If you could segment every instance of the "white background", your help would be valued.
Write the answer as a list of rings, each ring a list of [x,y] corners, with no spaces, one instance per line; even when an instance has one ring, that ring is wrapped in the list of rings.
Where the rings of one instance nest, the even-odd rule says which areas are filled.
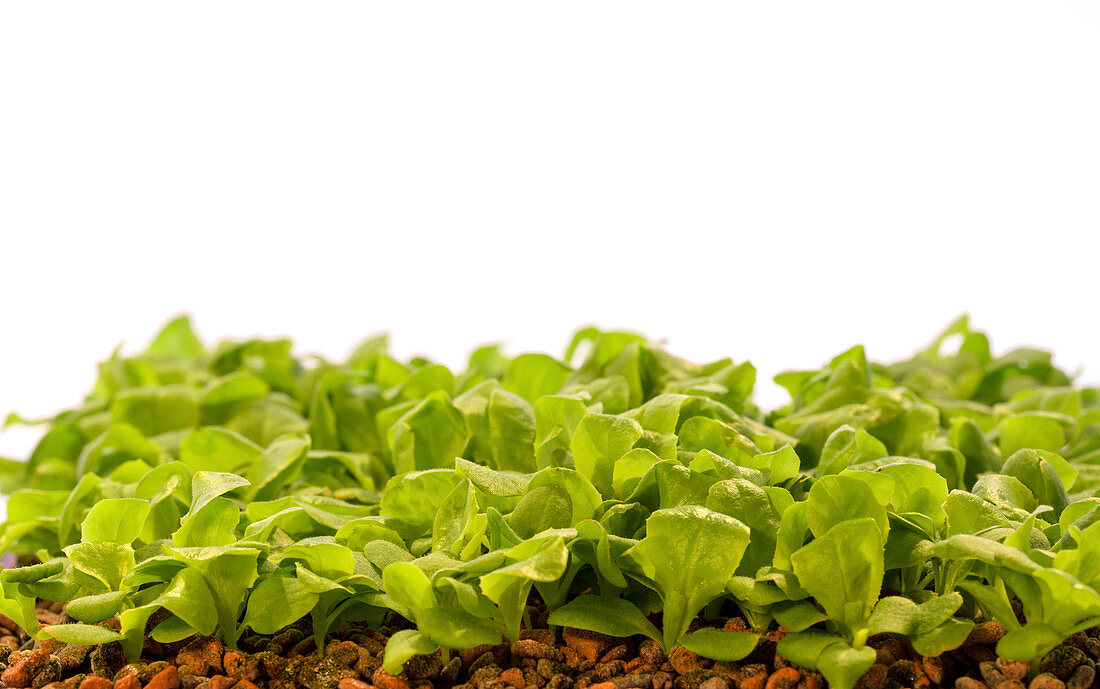
[[[205,337],[291,334],[305,350],[342,357],[363,334],[389,329],[399,353],[425,352],[454,365],[479,341],[504,340],[513,348],[560,351],[573,327],[589,322],[644,331],[692,359],[749,358],[762,370],[759,396],[767,406],[784,401],[767,379],[781,368],[816,366],[851,343],[864,342],[878,359],[907,355],[956,314],[968,310],[1001,349],[1028,342],[1054,348],[1061,364],[1100,382],[1096,234],[1100,224],[1100,3],[1055,1],[608,3],[586,2],[230,3],[4,3],[0,12],[0,413],[47,414],[77,402],[94,380],[95,366],[120,340],[135,350],[173,313],[188,309]],[[24,456],[35,434],[14,429],[0,435],[0,454]]]

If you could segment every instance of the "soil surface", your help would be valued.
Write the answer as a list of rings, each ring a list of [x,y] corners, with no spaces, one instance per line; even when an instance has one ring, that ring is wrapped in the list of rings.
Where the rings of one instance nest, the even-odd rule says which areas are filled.
[[[546,627],[546,611],[534,606],[529,611],[535,628],[523,630],[519,641],[412,658],[399,676],[386,673],[381,666],[387,635],[346,623],[328,637],[324,654],[317,649],[306,621],[272,636],[245,635],[236,650],[227,650],[219,639],[197,638],[170,645],[147,640],[140,663],[128,663],[117,643],[91,647],[67,645],[56,641],[33,642],[12,622],[0,614],[0,685],[14,689],[391,689],[824,689],[827,685],[819,673],[792,666],[775,654],[776,643],[787,631],[778,627],[767,632],[751,655],[740,662],[713,662],[679,646],[666,656],[657,643],[643,637],[619,638],[567,628],[554,631]],[[958,689],[1088,689],[1096,686],[1096,664],[1100,657],[1100,627],[1076,635],[1050,653],[1033,669],[1028,662],[1014,662],[998,657],[993,649],[1005,630],[997,621],[978,624],[962,647],[934,659],[916,654],[905,637],[894,635],[873,636],[867,643],[877,651],[877,662],[857,685],[857,689],[883,689],[951,687]],[[69,622],[62,604],[41,604],[37,612],[43,625]],[[706,626],[743,631],[746,623],[739,617],[696,622],[693,629]],[[408,625],[397,618],[388,634]]]

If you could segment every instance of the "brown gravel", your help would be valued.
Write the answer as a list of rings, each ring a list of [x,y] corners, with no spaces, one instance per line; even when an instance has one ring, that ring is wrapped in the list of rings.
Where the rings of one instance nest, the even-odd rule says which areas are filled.
[[[308,623],[303,621],[271,637],[247,633],[234,651],[215,638],[198,638],[172,644],[146,643],[142,662],[128,663],[117,643],[91,649],[57,642],[31,643],[23,632],[0,617],[0,689],[827,689],[821,674],[796,667],[775,655],[776,642],[786,633],[782,628],[768,629],[754,653],[740,662],[714,662],[679,646],[666,655],[656,641],[640,638],[625,639],[571,629],[525,628],[516,642],[492,644],[445,654],[439,651],[410,659],[401,672],[393,676],[381,669],[387,635],[351,624],[343,624],[325,640],[324,653],[318,652]],[[1041,659],[1036,676],[1031,663],[1000,659],[994,650],[1005,629],[997,623],[981,623],[970,633],[963,647],[935,658],[918,655],[904,636],[880,634],[867,641],[878,661],[857,683],[857,689],[1098,689],[1095,664],[1100,658],[1100,629],[1076,635]],[[745,621],[739,617],[721,617],[708,624],[716,628],[745,632]],[[534,607],[530,619],[546,622],[545,611]],[[61,609],[44,609],[47,616],[64,616]],[[391,632],[406,626],[396,617]]]

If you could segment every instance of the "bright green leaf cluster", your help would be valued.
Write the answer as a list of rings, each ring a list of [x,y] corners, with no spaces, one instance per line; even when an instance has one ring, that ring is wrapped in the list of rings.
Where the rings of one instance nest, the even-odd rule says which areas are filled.
[[[162,609],[151,637],[162,642],[215,633],[232,646],[246,629],[269,634],[308,616],[320,648],[328,631],[343,620],[380,625],[387,614],[401,615],[414,626],[391,637],[384,664],[394,673],[411,655],[519,638],[534,590],[550,611],[549,622],[621,636],[638,634],[724,660],[740,660],[756,646],[757,634],[706,629],[687,633],[693,619],[731,605],[759,632],[775,622],[790,630],[778,649],[789,661],[820,670],[835,687],[846,689],[875,661],[866,639],[883,631],[908,635],[918,652],[933,656],[962,645],[979,614],[1009,628],[997,651],[1013,659],[1036,659],[1070,635],[1100,621],[1100,390],[1076,387],[1045,352],[1025,348],[994,357],[987,338],[962,318],[913,358],[885,366],[868,360],[861,346],[838,355],[820,370],[789,372],[775,378],[791,394],[791,403],[766,415],[751,401],[756,372],[748,362],[687,363],[635,334],[583,329],[560,360],[540,353],[507,357],[496,346],[477,349],[461,373],[425,359],[397,360],[382,337],[365,341],[343,363],[294,356],[288,340],[229,342],[207,349],[184,316],[170,323],[143,354],[104,361],[94,390],[83,405],[55,416],[28,461],[0,463],[9,502],[0,547],[39,562],[0,574],[0,611],[39,635],[87,645],[119,640],[131,655],[139,654],[147,622]],[[77,624],[38,629],[33,599],[64,601]],[[119,632],[95,625],[116,616]]]

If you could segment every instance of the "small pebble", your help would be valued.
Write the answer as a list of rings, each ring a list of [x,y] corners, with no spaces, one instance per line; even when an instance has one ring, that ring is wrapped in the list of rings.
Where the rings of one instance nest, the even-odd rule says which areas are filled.
[[[49,661],[51,655],[44,649],[36,649],[25,655],[20,656],[17,660],[14,653],[9,659],[9,667],[0,674],[0,681],[12,689],[22,689],[30,685],[35,677],[46,665]]]
[[[140,689],[141,685],[140,681],[135,674],[127,674],[114,682],[114,689]]]
[[[801,677],[800,671],[792,667],[787,667],[774,672],[768,679],[765,685],[766,689],[794,689],[797,685]]]
[[[527,684],[522,672],[517,668],[510,668],[502,672],[499,677],[503,682],[517,689],[523,689]]]
[[[553,646],[542,644],[534,640],[521,640],[512,644],[511,651],[517,657],[521,658],[548,659],[563,662],[565,658],[561,650]]]
[[[1088,636],[1082,643],[1083,648],[1092,659],[1096,660],[1100,660],[1100,640]]]
[[[1003,637],[1006,631],[1004,625],[997,621],[988,621],[975,626],[971,631],[964,642],[964,647],[993,645]]]
[[[570,689],[573,685],[573,680],[567,674],[557,674],[550,678],[546,685],[545,689]]]
[[[750,664],[742,667],[741,677],[737,681],[737,685],[738,689],[764,689],[768,678],[768,673],[766,667],[760,664]]]
[[[1041,673],[1031,680],[1027,689],[1065,689],[1065,683],[1060,679],[1049,673]]]
[[[386,672],[383,668],[379,667],[375,672],[372,678],[373,685],[379,689],[409,689],[409,686],[405,678],[399,675],[395,676]]]
[[[1092,686],[1096,676],[1096,672],[1094,668],[1086,664],[1083,664],[1077,667],[1065,684],[1067,689],[1087,689]]]
[[[548,629],[523,629],[520,633],[520,640],[531,639],[547,645],[556,645],[556,639],[554,633]]]
[[[979,664],[979,670],[985,683],[991,687],[996,687],[1007,679],[1005,675],[999,670],[996,662],[984,661]]]
[[[647,638],[641,642],[638,649],[639,655],[645,662],[657,667],[664,663],[667,658],[660,645],[657,641]]]
[[[694,670],[706,669],[713,663],[709,660],[699,655],[682,646],[674,646],[669,653],[668,661],[676,672],[682,675],[686,674]]]
[[[923,689],[930,686],[930,681],[921,669],[915,662],[907,660],[899,660],[890,666],[888,676],[901,686],[908,687],[915,689]]]
[[[995,666],[1006,679],[1024,681],[1030,672],[1030,663],[1027,661],[1014,661],[999,657],[995,662]]]
[[[565,627],[562,631],[562,638],[566,646],[574,649],[587,660],[594,662],[598,660],[616,645],[617,640],[613,637],[596,632]],[[542,644],[549,646],[550,644]]]
[[[888,676],[889,670],[888,666],[881,664],[875,664],[856,682],[855,689],[881,689],[885,686]]]
[[[654,675],[649,673],[635,673],[613,678],[610,681],[619,689],[652,689]],[[725,684],[724,686],[718,689],[725,689]]]
[[[176,666],[169,666],[153,676],[144,689],[178,689],[179,685],[179,675]]]
[[[1041,672],[1047,672],[1063,680],[1067,679],[1072,675],[1074,670],[1085,661],[1086,657],[1085,653],[1079,649],[1068,645],[1061,645],[1056,647],[1041,660],[1039,666]]]
[[[920,665],[921,669],[928,678],[934,684],[938,684],[942,683],[944,675],[944,666],[942,658],[938,657],[926,657],[922,656],[920,660]]]

